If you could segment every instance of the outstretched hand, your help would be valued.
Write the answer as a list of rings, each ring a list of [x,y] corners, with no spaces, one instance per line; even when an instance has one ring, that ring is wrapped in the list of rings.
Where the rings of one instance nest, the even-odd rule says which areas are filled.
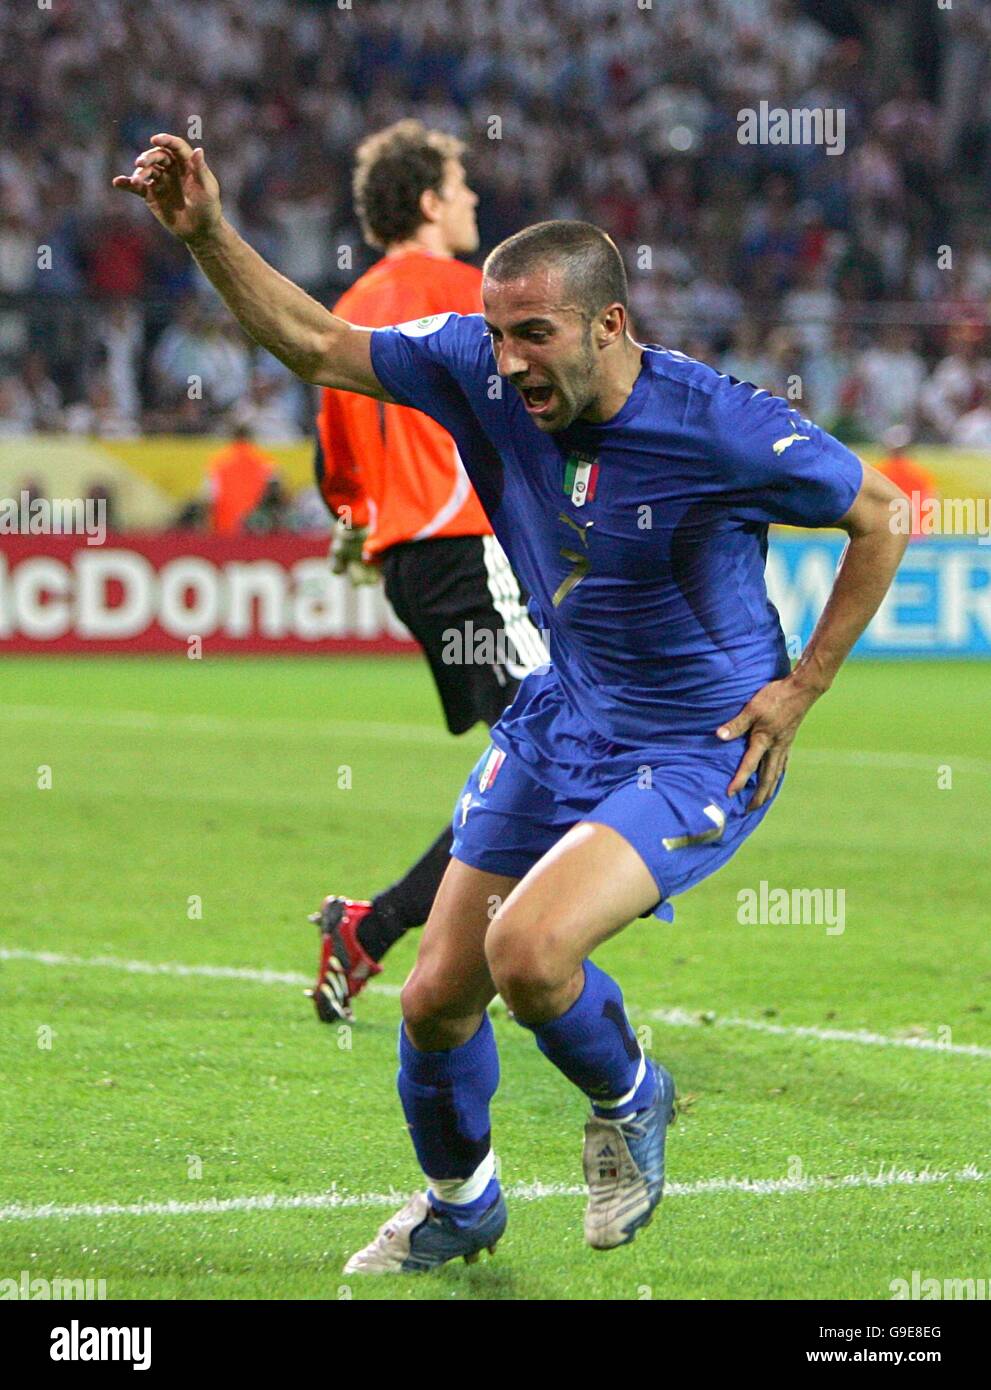
[[[735,795],[745,786],[756,769],[761,768],[758,783],[747,810],[754,811],[763,806],[772,795],[787,765],[789,750],[802,720],[819,693],[804,686],[797,685],[790,676],[764,686],[737,716],[717,730],[717,737],[726,742],[750,732],[747,750],[728,789],[728,795]]]
[[[193,149],[182,137],[158,133],[151,138],[152,147],[136,157],[134,173],[113,178],[113,187],[142,197],[159,222],[172,234],[186,242],[211,232],[221,222],[220,185],[207,165],[202,148]]]

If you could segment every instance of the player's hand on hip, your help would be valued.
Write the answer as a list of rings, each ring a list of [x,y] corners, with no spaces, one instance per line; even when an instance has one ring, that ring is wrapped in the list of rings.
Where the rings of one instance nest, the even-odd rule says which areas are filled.
[[[183,138],[169,134],[151,136],[151,147],[136,158],[134,173],[113,178],[113,187],[142,197],[158,221],[172,234],[185,241],[191,241],[208,234],[221,223],[220,184],[207,165],[202,148],[193,149]]]
[[[736,795],[759,767],[758,785],[746,810],[756,811],[769,800],[786,768],[789,750],[802,720],[817,696],[806,687],[797,686],[790,677],[770,683],[761,689],[738,715],[717,730],[717,737],[727,742],[749,733],[747,750],[728,788],[728,795]]]

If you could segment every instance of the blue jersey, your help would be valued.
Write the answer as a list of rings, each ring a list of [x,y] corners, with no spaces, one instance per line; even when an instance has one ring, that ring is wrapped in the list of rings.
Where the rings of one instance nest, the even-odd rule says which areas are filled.
[[[372,333],[372,363],[379,381],[398,402],[423,410],[449,430],[499,540],[529,595],[531,617],[547,634],[552,666],[528,677],[493,733],[493,741],[530,763],[536,780],[565,794],[592,779],[628,776],[632,756],[654,764],[673,752],[714,750],[718,725],[736,715],[761,686],[788,673],[790,665],[777,612],[768,599],[764,576],[769,522],[815,527],[833,524],[848,511],[861,485],[862,467],[855,455],[779,399],[668,349],[645,347],[639,376],[621,411],[603,425],[577,421],[561,432],[544,433],[530,420],[515,388],[499,377],[482,316],[447,314]]]

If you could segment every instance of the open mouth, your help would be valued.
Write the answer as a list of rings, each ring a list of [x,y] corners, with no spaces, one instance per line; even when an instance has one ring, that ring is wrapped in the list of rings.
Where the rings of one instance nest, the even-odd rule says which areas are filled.
[[[546,413],[550,407],[554,392],[552,384],[520,388],[524,401],[525,406],[529,413],[536,415]]]

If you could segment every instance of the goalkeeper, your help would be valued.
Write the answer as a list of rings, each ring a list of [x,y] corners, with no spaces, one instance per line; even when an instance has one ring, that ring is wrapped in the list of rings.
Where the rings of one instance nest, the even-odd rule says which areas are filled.
[[[331,554],[332,569],[358,585],[384,579],[386,594],[396,614],[421,644],[431,666],[450,733],[462,734],[480,720],[491,726],[511,701],[523,674],[548,660],[541,638],[527,616],[518,583],[469,482],[451,435],[420,411],[326,388],[317,419],[316,472],[321,494],[337,520]],[[481,272],[455,258],[477,250],[476,196],[466,183],[459,140],[406,119],[367,138],[356,151],[354,202],[366,241],[385,253],[342,297],[334,311],[350,321],[378,327],[453,310],[480,313]],[[331,894],[311,918],[321,930],[321,958],[313,997],[319,1017],[326,1022],[352,1018],[351,1004],[392,944],[411,927],[424,924],[450,855],[452,832],[449,824],[401,879],[368,902]],[[467,633],[492,633],[495,662],[477,662]]]

